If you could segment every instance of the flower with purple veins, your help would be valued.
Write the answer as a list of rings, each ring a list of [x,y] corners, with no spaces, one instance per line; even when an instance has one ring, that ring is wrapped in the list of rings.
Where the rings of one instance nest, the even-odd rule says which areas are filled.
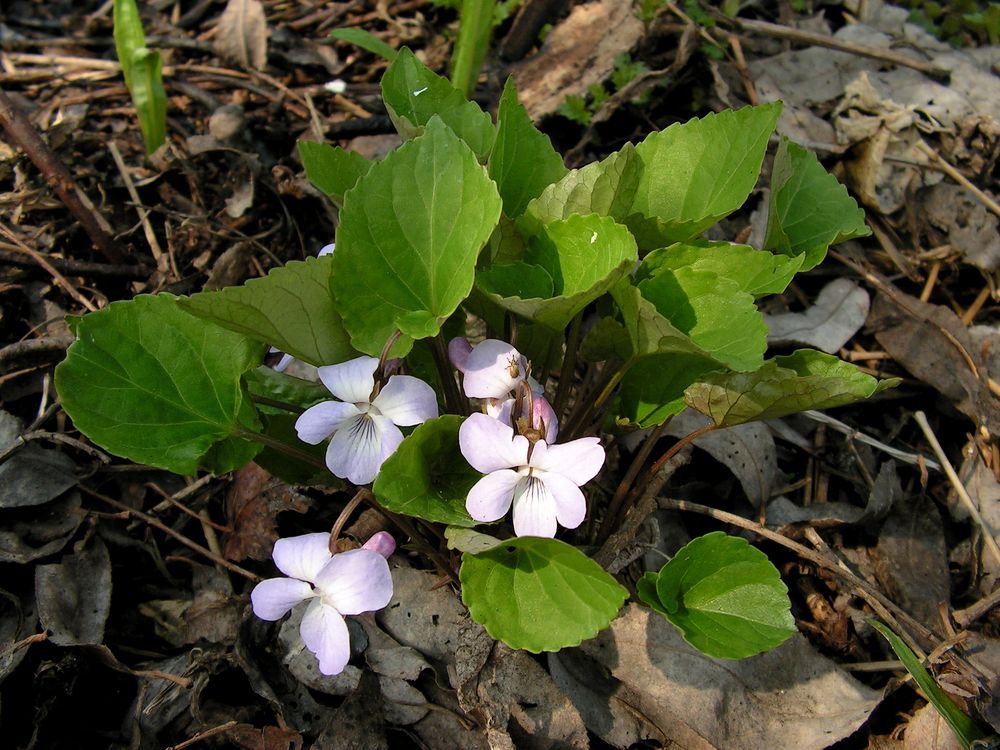
[[[362,548],[333,554],[329,550],[330,533],[315,533],[281,539],[275,543],[272,556],[275,564],[287,577],[267,579],[258,583],[250,595],[255,616],[268,621],[278,621],[300,602],[311,600],[302,618],[300,632],[304,645],[318,657],[320,673],[327,675],[337,675],[344,669],[350,658],[350,639],[344,615],[355,615],[384,608],[392,598],[393,586],[387,558],[395,550],[395,542],[387,532],[378,532]]]
[[[340,364],[317,368],[320,380],[339,401],[328,401],[312,406],[300,415],[295,425],[299,440],[315,445],[331,437],[326,454],[326,464],[334,475],[360,486],[373,481],[384,461],[396,450],[404,437],[399,427],[417,425],[438,415],[437,399],[431,387],[416,377],[392,374],[383,384],[383,372],[377,384],[375,376],[380,362],[376,358],[363,356]]]
[[[467,496],[466,508],[472,518],[483,523],[501,519],[512,506],[515,535],[553,537],[559,525],[575,529],[586,515],[586,501],[579,487],[597,475],[604,462],[606,453],[596,437],[581,438],[567,443],[551,445],[540,439],[533,442],[523,435],[515,435],[511,426],[479,412],[467,418],[459,430],[460,451],[472,467],[486,475],[474,485]]]

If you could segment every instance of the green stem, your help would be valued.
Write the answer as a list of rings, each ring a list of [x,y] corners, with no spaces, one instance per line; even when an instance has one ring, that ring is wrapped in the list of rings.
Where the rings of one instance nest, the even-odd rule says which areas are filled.
[[[574,412],[571,416],[564,431],[566,441],[576,437],[579,430],[588,425],[599,408],[605,403],[624,376],[635,360],[630,359],[617,369],[601,384],[597,398],[587,405],[582,399],[575,407]]]
[[[444,341],[443,333],[439,332],[433,339],[433,357],[443,389],[446,406],[449,412],[462,416],[466,416],[470,413],[468,401],[460,392],[453,372],[447,352],[447,347]]]
[[[458,38],[453,52],[452,65],[452,84],[468,98],[472,95],[489,43],[496,0],[463,0],[460,15],[460,26]]]
[[[305,410],[302,406],[262,396],[251,394],[251,399],[254,403],[269,406],[296,414],[302,414]]]
[[[617,488],[615,493],[610,502],[601,525],[600,534],[602,541],[610,537],[618,525],[619,516],[622,515],[622,508],[631,488],[643,465],[648,458],[655,444],[662,435],[672,418],[669,418],[655,428],[647,436]]]
[[[327,467],[323,460],[307,452],[262,433],[256,433],[241,427],[236,427],[234,435],[243,439],[260,443],[277,451],[325,471]]]

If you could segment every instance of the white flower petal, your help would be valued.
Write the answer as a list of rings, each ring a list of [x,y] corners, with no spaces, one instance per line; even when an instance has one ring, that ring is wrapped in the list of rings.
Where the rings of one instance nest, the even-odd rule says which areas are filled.
[[[284,372],[295,359],[292,355],[283,352],[280,360],[271,368],[275,371],[280,373]],[[271,353],[277,353],[279,350],[272,348],[275,351]]]
[[[516,536],[525,536],[554,537],[557,529],[556,510],[556,503],[544,481],[537,477],[522,477],[515,490],[513,504],[513,521]]]
[[[478,481],[469,491],[466,502],[466,508],[470,516],[477,521],[484,522],[496,521],[506,515],[512,503],[515,487],[521,478],[517,472],[509,469],[500,469],[489,474]]]
[[[511,419],[515,400],[512,397],[504,400],[496,399],[484,399],[482,402],[483,411],[486,415],[507,425],[513,427]]]
[[[330,392],[342,401],[354,403],[368,403],[374,384],[374,374],[378,366],[378,359],[371,357],[363,356],[339,364],[319,367],[318,372],[320,379]]]
[[[382,463],[394,453],[404,439],[403,433],[388,417],[382,416],[372,416],[376,426],[378,438],[380,442],[380,452],[379,469]]]
[[[325,458],[327,466],[334,475],[347,480],[357,485],[369,484],[375,477],[383,461],[381,431],[378,421],[390,422],[385,418],[375,418],[367,414],[359,414],[341,425],[334,434],[328,447]]]
[[[300,634],[307,648],[318,657],[320,673],[329,676],[339,674],[347,664],[350,658],[350,646],[349,633],[346,622],[340,613],[332,607],[324,604],[318,599],[309,606],[303,616],[300,627]]]
[[[510,426],[481,413],[476,413],[468,417],[460,427],[459,436],[460,450],[470,465],[478,471],[487,474],[497,470],[521,466],[527,463],[528,440],[522,436],[515,436]]]
[[[393,588],[391,573],[385,558],[377,552],[362,548],[339,553],[328,562],[317,578],[316,585],[321,592],[324,602],[334,607],[343,615],[353,615],[384,608],[392,598]]]
[[[438,416],[438,407],[435,392],[427,383],[415,377],[400,375],[393,375],[371,404],[383,415],[399,426],[417,425],[427,420]]]
[[[312,587],[306,582],[290,578],[274,578],[264,580],[257,584],[251,592],[251,601],[254,614],[261,619],[269,621],[275,621],[282,618],[297,604],[313,595]]]
[[[487,339],[479,344],[470,352],[466,361],[463,379],[463,387],[467,396],[478,398],[502,398],[507,396],[526,375],[527,364],[525,358],[507,342],[491,339]]]
[[[317,257],[322,257],[326,255],[331,254],[335,251],[335,243],[331,243],[323,246],[317,253]]]
[[[539,472],[537,476],[545,485],[552,498],[554,505],[556,519],[559,525],[569,529],[576,528],[585,519],[587,510],[586,499],[579,487],[571,480],[559,474],[544,472]]]
[[[332,556],[329,550],[329,533],[321,532],[279,539],[275,542],[272,555],[275,564],[281,572],[288,576],[304,581],[314,582],[319,572]]]
[[[533,467],[562,475],[579,486],[589,481],[599,472],[605,462],[605,452],[597,437],[584,437],[563,444],[547,445],[541,442],[536,443],[529,464]]]
[[[309,444],[316,445],[331,435],[347,420],[359,414],[359,410],[354,404],[335,401],[326,401],[308,408],[296,420],[295,426],[299,439]]]

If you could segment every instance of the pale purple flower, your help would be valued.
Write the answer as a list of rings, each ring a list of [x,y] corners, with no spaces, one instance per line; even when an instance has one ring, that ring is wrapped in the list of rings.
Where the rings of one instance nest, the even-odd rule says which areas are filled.
[[[304,645],[318,657],[320,673],[334,675],[342,672],[350,657],[350,642],[345,616],[381,609],[389,603],[393,592],[392,580],[386,557],[368,545],[392,552],[385,540],[372,538],[364,547],[332,555],[329,549],[330,533],[314,533],[277,540],[273,549],[273,560],[278,569],[288,577],[267,579],[258,583],[250,594],[254,615],[269,622],[279,620],[300,602],[311,600],[302,618],[300,632]]]
[[[478,412],[467,418],[460,428],[459,439],[461,452],[472,467],[486,475],[474,485],[467,496],[466,507],[471,517],[477,521],[490,522],[502,518],[513,504],[514,532],[519,536],[554,537],[558,525],[575,529],[586,515],[586,501],[579,487],[597,475],[604,462],[606,453],[596,437],[581,438],[567,443],[551,445],[542,440],[533,443],[524,435],[515,435],[511,426]]]
[[[392,375],[381,389],[376,389],[375,374],[379,361],[372,357],[363,356],[340,364],[317,368],[320,380],[339,401],[328,401],[309,407],[297,420],[295,426],[300,440],[315,445],[331,436],[326,455],[326,464],[334,475],[361,486],[373,481],[384,461],[397,449],[404,437],[399,427],[417,425],[439,414],[434,390],[423,381],[412,376]]]
[[[282,358],[271,368],[277,372],[284,372],[295,359],[292,355],[283,352],[275,347],[269,347],[269,354],[282,353]],[[335,249],[335,243],[330,243],[322,247],[317,253],[317,257],[321,257],[333,253]]]

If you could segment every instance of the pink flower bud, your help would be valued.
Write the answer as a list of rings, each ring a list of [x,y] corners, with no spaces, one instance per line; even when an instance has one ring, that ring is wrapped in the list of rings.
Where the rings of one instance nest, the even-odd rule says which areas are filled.
[[[380,531],[373,535],[361,548],[376,552],[387,559],[393,554],[396,548],[396,544],[392,535],[384,531]]]

